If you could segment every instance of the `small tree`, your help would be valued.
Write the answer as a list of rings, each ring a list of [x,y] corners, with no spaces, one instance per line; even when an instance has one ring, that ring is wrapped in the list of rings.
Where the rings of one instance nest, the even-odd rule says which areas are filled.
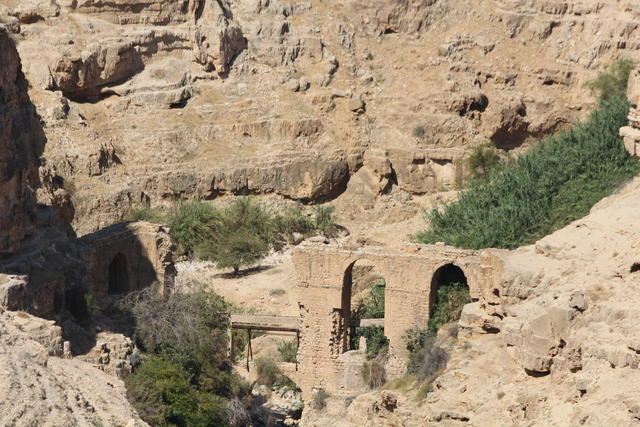
[[[209,239],[202,241],[198,247],[199,255],[203,258],[216,262],[219,268],[233,268],[234,274],[238,274],[241,267],[255,264],[268,254],[272,244],[275,240],[276,233],[270,213],[247,197],[237,200],[222,212],[219,225]]]
[[[269,244],[253,231],[244,227],[236,230],[224,230],[212,241],[208,241],[202,244],[199,248],[200,256],[204,259],[208,259],[215,262],[219,268],[232,268],[235,276],[237,275],[241,267],[253,265],[266,256],[269,252]]]

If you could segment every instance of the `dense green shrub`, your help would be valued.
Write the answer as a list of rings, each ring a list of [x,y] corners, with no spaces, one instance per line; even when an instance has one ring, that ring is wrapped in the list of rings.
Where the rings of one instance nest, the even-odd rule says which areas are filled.
[[[329,206],[318,207],[313,218],[304,214],[299,206],[288,207],[277,213],[265,209],[262,205],[250,198],[238,198],[225,209],[220,210],[205,202],[199,201],[178,201],[171,208],[163,210],[145,205],[130,209],[123,219],[129,221],[137,221],[141,220],[168,224],[172,238],[175,243],[177,255],[195,256],[216,262],[219,268],[232,268],[236,275],[242,267],[254,265],[267,255],[271,249],[293,241],[294,232],[306,237],[319,232],[331,237],[336,231],[333,215],[334,208]]]
[[[488,144],[480,145],[473,148],[471,153],[466,160],[466,164],[469,171],[469,174],[472,179],[482,179],[487,177],[490,173],[498,170],[502,167],[503,163],[502,159],[497,148],[490,143]]]
[[[370,360],[379,357],[385,356],[388,350],[389,342],[388,338],[384,334],[384,327],[376,326],[369,326],[365,327],[358,327],[352,343],[352,348],[357,349],[359,344],[358,342],[360,337],[364,337],[367,339],[367,343],[365,351],[367,359]]]
[[[436,333],[442,325],[459,320],[464,305],[471,302],[468,285],[461,283],[450,283],[442,285],[437,288],[436,301],[433,312],[430,315],[428,322],[428,328],[431,332]]]
[[[275,230],[284,241],[291,242],[293,239],[293,234],[298,233],[305,237],[312,235],[316,230],[316,229],[313,219],[308,216],[304,215],[299,206],[285,208],[282,213],[275,214],[272,221]]]
[[[123,309],[129,310],[135,322],[134,338],[145,353],[142,364],[126,379],[129,400],[145,420],[153,425],[202,426],[227,426],[227,404],[250,394],[250,386],[232,372],[226,353],[227,348],[228,304],[216,294],[205,291],[201,285],[191,283],[185,290],[162,297],[150,288],[128,295],[122,303]]]
[[[318,206],[315,211],[315,229],[325,236],[330,237],[334,236],[336,234],[337,230],[334,217],[335,207],[331,206]]]
[[[352,318],[365,319],[380,319],[384,318],[385,300],[385,280],[381,278],[372,284],[369,293],[363,298],[359,302],[356,308],[352,314]]]
[[[146,358],[143,364],[132,374],[126,378],[127,394],[142,418],[151,425],[158,426],[205,426],[216,427],[228,425],[225,409],[224,399],[213,394],[200,391],[191,383],[189,374],[176,363],[159,355],[153,355]]]
[[[434,376],[437,372],[445,367],[448,360],[448,354],[444,349],[437,345],[435,335],[427,329],[417,328],[413,328],[406,331],[404,338],[409,355],[407,370],[409,374],[417,374],[418,380],[423,381],[428,378]]]
[[[281,340],[277,347],[277,349],[281,359],[283,362],[292,363],[296,362],[297,358],[297,347],[295,341],[289,341]]]
[[[190,202],[179,202],[171,208],[167,215],[166,222],[170,229],[171,235],[176,245],[176,253],[179,255],[192,255],[198,246],[214,238],[221,227],[222,215],[209,204],[199,201],[192,201]]]
[[[270,387],[286,388],[294,390],[298,388],[294,381],[284,374],[273,357],[269,356],[264,356],[256,358],[255,362],[257,377],[256,383]]]
[[[635,65],[634,61],[627,59],[622,59],[610,64],[608,68],[596,78],[586,83],[586,85],[600,100],[607,100],[615,98],[625,98],[629,76]]]
[[[441,209],[437,208],[425,215],[430,228],[417,236],[417,240],[424,243],[433,243],[441,241],[454,246],[477,249],[490,247],[513,248],[529,243],[585,215],[596,202],[611,192],[617,185],[640,171],[639,162],[628,155],[618,136],[619,128],[625,124],[629,106],[625,99],[617,97],[600,103],[599,108],[592,113],[588,121],[538,144],[512,163],[489,175],[486,180],[472,182],[469,188],[461,193],[459,199]]]

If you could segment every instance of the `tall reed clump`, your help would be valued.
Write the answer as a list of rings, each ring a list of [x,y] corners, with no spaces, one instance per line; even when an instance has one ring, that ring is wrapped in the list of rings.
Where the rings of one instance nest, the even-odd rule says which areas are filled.
[[[628,155],[618,135],[619,128],[625,125],[629,104],[622,96],[602,100],[587,122],[575,126],[572,130],[561,132],[536,145],[521,157],[492,174],[485,180],[472,182],[469,188],[462,192],[458,200],[442,208],[436,208],[424,215],[430,228],[416,236],[416,240],[423,243],[443,242],[454,246],[477,249],[491,247],[511,249],[534,241],[587,214],[595,203],[612,192],[617,185],[640,172],[640,163]]]

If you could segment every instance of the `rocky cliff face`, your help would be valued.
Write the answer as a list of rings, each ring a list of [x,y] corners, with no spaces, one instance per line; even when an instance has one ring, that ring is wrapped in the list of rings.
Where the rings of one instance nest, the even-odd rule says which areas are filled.
[[[40,157],[44,149],[45,136],[34,108],[27,95],[27,82],[22,72],[20,60],[13,44],[6,30],[0,26],[0,55],[2,59],[0,70],[0,259],[16,250],[23,238],[34,231],[35,215],[35,198],[34,189],[39,186],[38,168],[40,164]]]
[[[583,116],[591,98],[583,84],[614,58],[638,58],[640,10],[630,3],[481,0],[467,5],[450,0],[284,2],[277,0],[226,1],[190,0],[181,2],[124,0],[108,2],[82,1],[43,2],[32,0],[3,8],[16,37],[31,85],[31,95],[44,117],[49,144],[44,155],[53,174],[74,184],[75,228],[82,234],[115,222],[130,205],[149,201],[156,205],[176,197],[214,198],[225,194],[273,194],[306,202],[332,199],[347,191],[351,200],[374,199],[383,193],[426,194],[453,187],[461,172],[458,161],[469,146],[491,140],[502,149],[516,149]]]

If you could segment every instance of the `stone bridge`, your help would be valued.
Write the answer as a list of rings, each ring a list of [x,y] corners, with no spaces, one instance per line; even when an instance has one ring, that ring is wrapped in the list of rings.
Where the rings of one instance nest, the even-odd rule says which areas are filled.
[[[389,340],[389,360],[386,367],[388,379],[404,375],[408,355],[403,337],[407,330],[414,327],[425,327],[435,302],[436,288],[446,279],[466,280],[473,301],[495,299],[491,285],[501,274],[490,253],[459,249],[447,246],[410,244],[400,249],[373,247],[351,248],[319,244],[299,246],[294,252],[293,256],[300,293],[301,332],[298,359],[300,363],[299,385],[308,397],[313,388],[322,388],[333,393],[348,393],[356,390],[359,386],[353,382],[354,375],[358,376],[361,364],[351,364],[341,356],[349,350],[352,302],[353,272],[357,265],[364,262],[374,267],[377,273],[385,279],[385,299],[384,334]]]

